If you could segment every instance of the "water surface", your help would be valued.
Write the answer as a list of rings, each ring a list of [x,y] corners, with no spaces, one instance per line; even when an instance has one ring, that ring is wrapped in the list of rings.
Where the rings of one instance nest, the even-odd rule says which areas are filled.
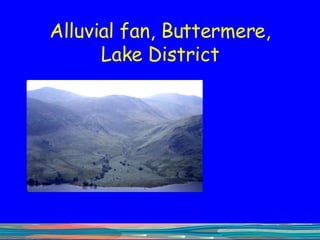
[[[49,185],[32,186],[28,186],[28,192],[202,192],[202,182],[190,182],[182,184],[175,184],[157,187],[148,188],[140,187],[95,187],[97,188],[89,187],[83,187],[69,184]]]

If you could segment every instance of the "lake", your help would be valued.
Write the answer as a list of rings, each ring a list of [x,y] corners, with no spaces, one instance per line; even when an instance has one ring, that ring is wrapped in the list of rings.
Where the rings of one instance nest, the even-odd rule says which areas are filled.
[[[51,185],[29,186],[27,188],[28,192],[202,192],[202,182],[190,182],[182,184],[174,184],[156,187],[149,188],[139,187],[98,187],[94,188],[90,187],[84,187],[68,184]]]

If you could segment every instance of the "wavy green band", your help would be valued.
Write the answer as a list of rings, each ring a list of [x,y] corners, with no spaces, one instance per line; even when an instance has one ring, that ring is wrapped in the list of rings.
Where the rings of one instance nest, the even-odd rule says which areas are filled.
[[[124,227],[119,224],[94,224],[94,228],[89,224],[4,224],[0,226],[0,239],[13,239],[17,238],[28,239],[77,239],[85,236],[91,239],[100,239],[104,237],[111,239],[138,239],[200,239],[245,239],[249,238],[254,239],[260,239],[265,238],[277,239],[281,238],[286,239],[320,239],[320,225],[318,224],[237,224],[146,224],[126,224]]]

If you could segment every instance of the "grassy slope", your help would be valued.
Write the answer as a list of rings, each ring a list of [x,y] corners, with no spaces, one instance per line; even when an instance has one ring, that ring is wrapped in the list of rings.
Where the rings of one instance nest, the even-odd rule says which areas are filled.
[[[160,175],[176,181],[183,180],[187,181],[202,180],[202,116],[200,115],[181,120],[175,121],[149,129],[144,132],[135,139],[135,146],[134,153],[132,158],[139,160],[151,169],[155,171]]]

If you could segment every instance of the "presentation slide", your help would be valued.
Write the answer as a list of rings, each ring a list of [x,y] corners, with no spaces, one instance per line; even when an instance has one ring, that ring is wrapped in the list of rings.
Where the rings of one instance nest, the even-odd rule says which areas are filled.
[[[319,119],[320,103],[319,45],[317,33],[319,8],[316,3],[267,1],[116,1],[56,1],[45,2],[7,2],[2,4],[2,67],[1,122],[2,136],[1,183],[0,239],[271,239],[287,238],[320,239],[319,175],[320,163]]]

